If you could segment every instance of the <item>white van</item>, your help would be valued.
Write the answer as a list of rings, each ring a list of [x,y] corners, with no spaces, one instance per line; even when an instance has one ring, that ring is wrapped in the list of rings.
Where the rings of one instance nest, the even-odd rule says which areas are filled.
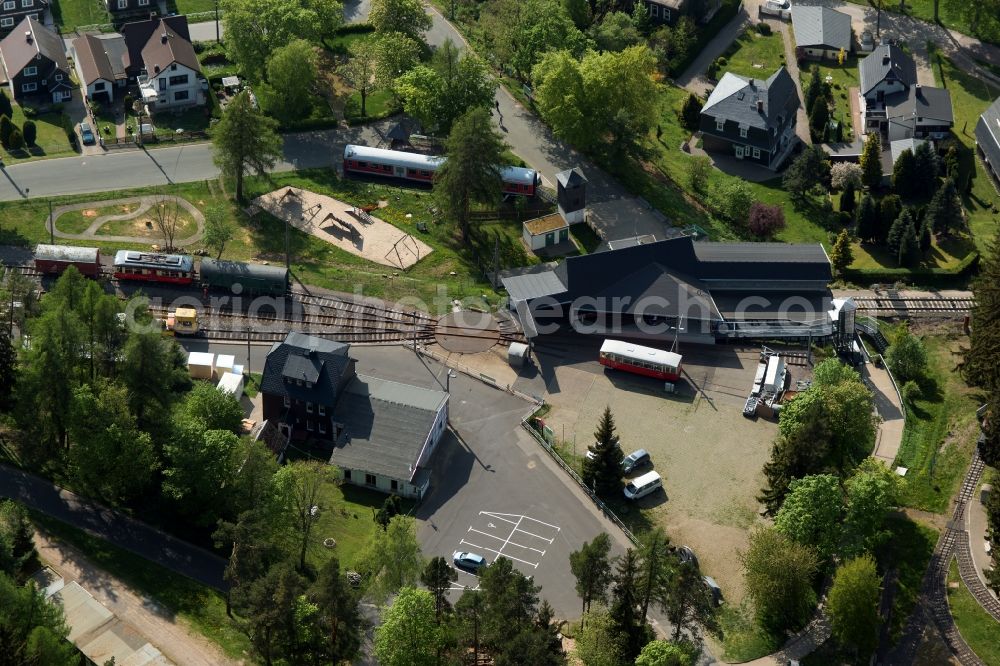
[[[635,500],[646,496],[658,489],[662,487],[662,480],[659,474],[655,471],[651,471],[628,482],[624,489],[624,494],[626,499]]]

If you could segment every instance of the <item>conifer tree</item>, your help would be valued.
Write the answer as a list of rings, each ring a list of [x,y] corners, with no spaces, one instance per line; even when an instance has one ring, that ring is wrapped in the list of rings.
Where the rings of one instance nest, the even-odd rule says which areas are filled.
[[[621,491],[622,467],[623,456],[612,413],[610,407],[606,407],[599,423],[597,430],[594,434],[595,442],[590,449],[594,455],[585,459],[583,469],[583,481],[601,497],[614,497]]]

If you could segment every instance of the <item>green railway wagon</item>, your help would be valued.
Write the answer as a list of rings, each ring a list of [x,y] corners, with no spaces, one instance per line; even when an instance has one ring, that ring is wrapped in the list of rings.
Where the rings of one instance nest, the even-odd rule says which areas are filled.
[[[201,262],[200,277],[202,285],[232,291],[237,284],[241,288],[241,293],[277,296],[285,295],[289,289],[289,272],[285,267],[269,266],[251,263],[203,258]]]

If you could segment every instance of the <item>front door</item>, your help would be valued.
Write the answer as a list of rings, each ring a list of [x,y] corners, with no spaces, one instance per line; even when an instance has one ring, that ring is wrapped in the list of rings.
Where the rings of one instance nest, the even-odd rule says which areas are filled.
[[[548,246],[555,244],[555,232],[548,232],[545,236],[545,245]]]
[[[559,232],[559,243],[568,241],[568,229],[561,229]]]

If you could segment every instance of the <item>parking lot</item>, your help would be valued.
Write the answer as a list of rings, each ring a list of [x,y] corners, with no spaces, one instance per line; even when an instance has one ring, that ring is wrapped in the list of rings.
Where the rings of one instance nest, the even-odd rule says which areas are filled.
[[[698,555],[703,571],[717,579],[730,602],[742,599],[742,577],[735,553],[746,546],[749,527],[757,521],[758,504],[755,498],[763,484],[762,465],[767,461],[778,427],[774,421],[744,419],[742,409],[754,377],[760,347],[680,345],[679,351],[683,356],[684,376],[675,395],[666,394],[662,382],[621,371],[607,370],[597,362],[601,339],[578,336],[536,345],[540,368],[523,372],[515,387],[528,393],[543,395],[552,408],[545,420],[557,439],[567,442],[567,448],[581,456],[591,442],[604,406],[611,406],[624,453],[643,447],[650,452],[654,468],[664,479],[664,489],[639,501],[645,519],[665,527],[673,543],[690,545]],[[793,381],[809,375],[806,367],[790,366]]]
[[[434,455],[431,489],[417,508],[418,536],[426,557],[443,556],[450,560],[454,551],[472,551],[492,562],[501,555],[510,559],[516,568],[542,586],[540,596],[550,602],[560,617],[578,618],[581,608],[569,564],[569,554],[605,530],[612,536],[614,553],[623,554],[627,543],[623,534],[599,513],[593,504],[519,424],[531,408],[531,403],[463,375],[450,379],[452,399],[450,417],[452,432],[447,432]],[[444,367],[428,359],[417,359],[412,351],[397,347],[357,347],[352,347],[352,356],[358,359],[357,372],[425,386],[444,385]],[[459,579],[453,587],[452,602],[467,588],[475,588],[479,581],[473,573],[459,569]]]

